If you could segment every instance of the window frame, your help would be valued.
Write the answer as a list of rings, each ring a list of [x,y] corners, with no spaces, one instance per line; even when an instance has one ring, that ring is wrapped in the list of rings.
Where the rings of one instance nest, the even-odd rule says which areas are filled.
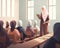
[[[49,1],[51,1],[51,0],[48,0],[48,11],[49,11],[49,16],[51,20],[56,20],[56,0],[52,0],[52,3],[50,4],[50,2]],[[55,1],[55,3],[53,1]],[[51,8],[52,10],[50,10]],[[55,10],[54,9],[55,9]],[[55,11],[55,12],[54,12]],[[51,14],[51,15],[50,15]]]
[[[33,4],[34,2],[34,0],[27,0],[27,8],[26,12],[27,10],[27,19],[30,20],[34,20],[34,8],[34,4],[33,5],[29,6],[28,5],[28,1],[33,1]],[[28,13],[29,10],[28,9],[31,8],[31,10],[30,11],[33,10],[32,13],[33,11],[33,14],[31,13],[32,12]],[[33,15],[28,15],[29,14],[31,14]]]

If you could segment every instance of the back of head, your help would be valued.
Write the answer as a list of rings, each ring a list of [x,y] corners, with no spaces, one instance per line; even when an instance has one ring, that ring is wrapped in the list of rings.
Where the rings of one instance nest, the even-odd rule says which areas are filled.
[[[3,24],[4,24],[2,20],[0,20],[0,29],[3,28]]]
[[[3,27],[3,23],[4,24],[2,20],[0,20],[0,36],[4,35],[6,31],[5,30]]]
[[[14,20],[13,19],[10,23],[10,25],[11,27],[16,26],[16,21]]]
[[[27,26],[28,28],[32,27],[32,22],[33,21],[29,20]]]
[[[38,25],[37,24],[37,20],[34,20],[34,26]]]
[[[7,20],[6,22],[6,28],[10,27],[9,26],[9,22]]]
[[[10,23],[11,29],[14,30],[16,25],[16,21],[14,20],[13,19]]]
[[[59,43],[60,41],[60,23],[55,23],[54,26],[54,30],[53,28],[54,33],[54,37]]]
[[[22,20],[19,20],[18,22],[18,26],[22,26]]]

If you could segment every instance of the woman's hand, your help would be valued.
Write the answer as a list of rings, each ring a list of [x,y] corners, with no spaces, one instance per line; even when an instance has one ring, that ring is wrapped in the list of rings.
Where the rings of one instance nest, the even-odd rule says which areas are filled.
[[[39,14],[36,14],[36,16],[39,16]]]
[[[49,21],[47,21],[42,24],[50,23],[49,22]]]
[[[35,15],[40,19],[40,15],[38,14]]]

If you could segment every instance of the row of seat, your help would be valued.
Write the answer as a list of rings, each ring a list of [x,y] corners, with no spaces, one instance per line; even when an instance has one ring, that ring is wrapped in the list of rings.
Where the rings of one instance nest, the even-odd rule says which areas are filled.
[[[22,33],[23,30],[22,31],[20,31],[16,28],[21,27],[21,26],[16,27],[16,21],[14,20],[11,21],[10,24],[8,22],[6,22],[6,28],[3,27],[4,22],[2,20],[0,20],[0,43],[4,47],[4,46],[9,45],[7,43],[9,43],[9,42],[14,43],[14,44],[17,43],[21,41],[21,38],[23,38],[24,34]],[[33,37],[37,31],[37,29],[34,29],[30,27],[29,28],[26,28],[26,31],[24,30],[26,35],[26,39],[28,37],[29,38]],[[11,26],[9,27],[9,26]],[[27,31],[27,30],[29,30]],[[34,34],[32,35],[32,34]],[[6,43],[6,42],[8,42]],[[11,27],[11,28],[10,27]],[[23,28],[23,27],[22,27]],[[4,31],[3,31],[4,30]],[[2,36],[1,36],[2,35]],[[9,40],[9,41],[8,40]]]
[[[53,33],[48,33],[50,34],[47,34],[43,36],[30,40],[30,41],[19,44],[14,44],[16,45],[11,44],[8,48],[13,48],[11,47],[16,48],[31,48],[40,47],[40,45],[47,41],[47,40],[53,36]]]

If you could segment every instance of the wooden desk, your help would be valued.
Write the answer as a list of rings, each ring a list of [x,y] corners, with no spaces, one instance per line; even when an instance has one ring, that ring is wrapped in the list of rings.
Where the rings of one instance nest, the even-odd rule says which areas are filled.
[[[19,44],[9,46],[8,48],[31,48],[38,47],[39,48],[39,44],[40,45],[53,36],[54,35],[50,33],[50,34],[45,35],[41,37],[36,38],[26,42]]]

